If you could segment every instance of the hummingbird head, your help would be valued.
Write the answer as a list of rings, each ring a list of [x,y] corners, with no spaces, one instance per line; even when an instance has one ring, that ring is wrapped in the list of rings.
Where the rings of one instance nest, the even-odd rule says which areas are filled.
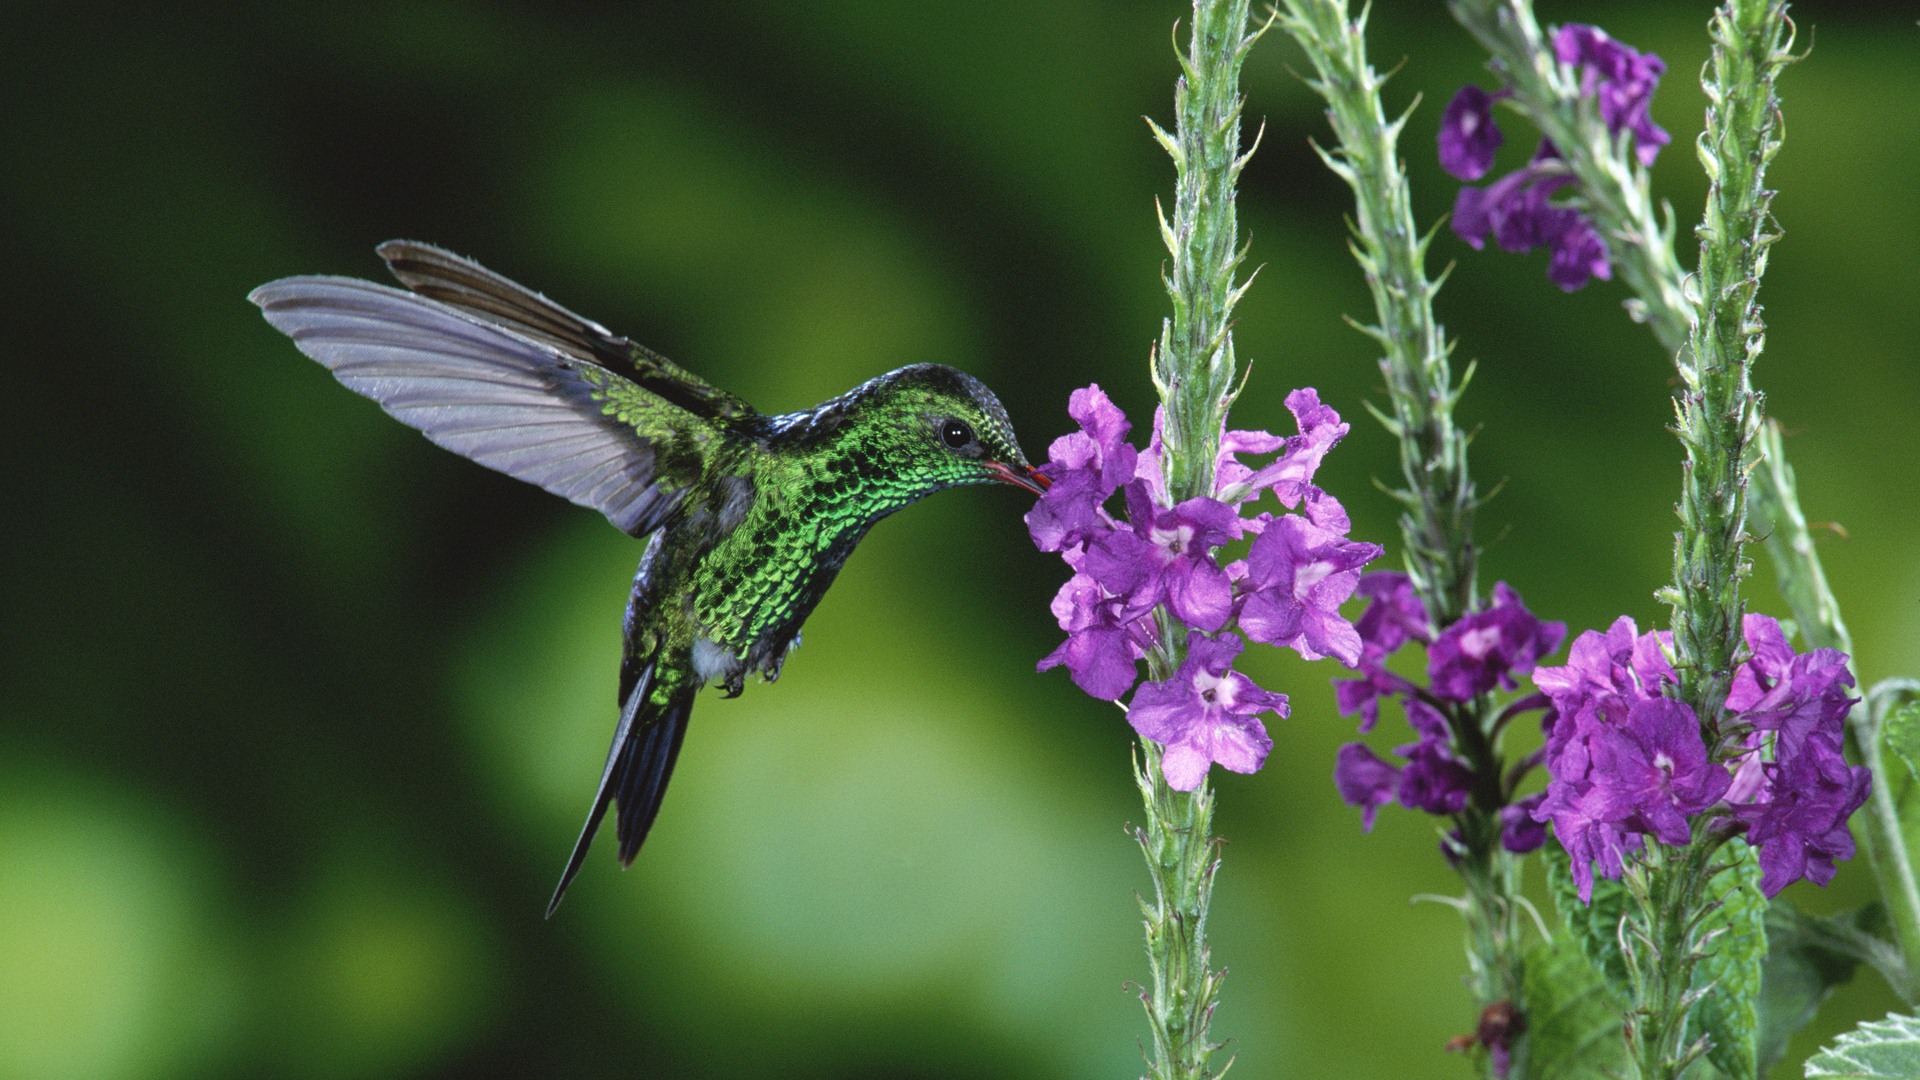
[[[961,484],[996,482],[1014,485],[1040,495],[1051,482],[1031,466],[1019,446],[1001,402],[980,380],[947,365],[917,364],[884,374],[816,411],[836,414],[839,440],[859,457],[927,492]]]

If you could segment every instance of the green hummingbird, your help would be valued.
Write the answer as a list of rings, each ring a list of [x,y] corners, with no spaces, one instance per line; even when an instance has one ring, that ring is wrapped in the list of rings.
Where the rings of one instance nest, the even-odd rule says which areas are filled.
[[[446,449],[602,513],[620,530],[646,541],[625,613],[617,724],[592,806],[546,912],[550,918],[574,878],[610,804],[615,804],[619,861],[630,865],[658,812],[697,691],[712,682],[737,697],[750,671],[774,681],[807,618],[857,544],[878,520],[934,492],[957,485],[1002,482],[1041,494],[1049,480],[1027,463],[999,399],[978,380],[944,364],[917,364],[886,373],[809,410],[769,416],[657,354],[475,263],[427,244],[392,240],[376,250],[405,289],[339,276],[289,276],[250,293],[268,321],[345,385]]]

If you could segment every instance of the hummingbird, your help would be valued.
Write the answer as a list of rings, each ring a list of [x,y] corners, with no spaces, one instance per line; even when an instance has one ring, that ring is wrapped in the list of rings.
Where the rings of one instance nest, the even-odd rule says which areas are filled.
[[[658,813],[698,691],[710,684],[738,697],[750,672],[775,680],[804,623],[858,543],[879,520],[938,490],[997,481],[1042,494],[1050,482],[1023,455],[1001,402],[980,380],[947,365],[920,363],[893,370],[808,410],[769,416],[660,355],[469,260],[428,244],[395,239],[376,249],[402,288],[341,276],[296,276],[269,282],[248,295],[268,321],[345,385],[443,448],[602,513],[617,529],[646,541],[625,611],[616,727],[592,804],[546,912],[551,917],[571,884],[609,807],[614,806],[619,863],[630,866]]]

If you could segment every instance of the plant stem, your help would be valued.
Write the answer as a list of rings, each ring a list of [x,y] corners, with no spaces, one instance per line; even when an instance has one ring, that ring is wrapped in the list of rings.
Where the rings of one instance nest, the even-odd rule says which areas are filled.
[[[1698,716],[1710,747],[1720,745],[1725,702],[1735,660],[1742,646],[1740,580],[1749,568],[1743,557],[1746,521],[1747,460],[1761,421],[1761,400],[1750,386],[1750,371],[1764,347],[1764,326],[1756,296],[1769,247],[1776,237],[1768,210],[1772,194],[1764,185],[1765,168],[1780,147],[1775,78],[1787,59],[1784,0],[1727,0],[1711,20],[1712,55],[1703,84],[1709,103],[1697,153],[1710,183],[1699,238],[1698,270],[1683,292],[1693,304],[1689,347],[1677,355],[1682,384],[1676,430],[1685,451],[1672,602],[1678,695]],[[1697,832],[1694,843],[1675,867],[1649,866],[1656,902],[1647,910],[1652,962],[1661,972],[1653,995],[1639,1002],[1658,1041],[1639,1040],[1639,1060],[1644,1078],[1679,1077],[1696,1051],[1679,1047],[1691,1008],[1692,929],[1699,917],[1711,839]]]
[[[1153,1046],[1152,1077],[1156,1080],[1212,1077],[1207,1061],[1219,1045],[1209,1041],[1208,1026],[1223,973],[1211,970],[1206,928],[1213,879],[1219,864],[1210,829],[1213,797],[1206,779],[1190,794],[1169,789],[1160,771],[1160,747],[1144,739],[1144,763],[1136,763],[1136,777],[1146,810],[1146,827],[1134,833],[1144,852],[1153,884],[1152,898],[1140,898],[1153,986],[1143,994]]]
[[[1453,410],[1463,387],[1454,383],[1449,364],[1451,346],[1432,311],[1438,287],[1423,268],[1428,240],[1413,220],[1410,189],[1396,146],[1407,116],[1387,121],[1380,92],[1385,80],[1370,66],[1365,49],[1365,14],[1354,19],[1345,0],[1284,0],[1280,25],[1303,47],[1314,74],[1308,83],[1326,101],[1337,147],[1318,151],[1323,161],[1355,194],[1352,249],[1373,295],[1376,323],[1358,327],[1384,350],[1380,366],[1388,388],[1392,415],[1375,414],[1398,442],[1404,487],[1393,493],[1404,508],[1400,523],[1410,580],[1439,631],[1477,608],[1477,552],[1472,535],[1477,496],[1468,470],[1467,435],[1454,423]],[[1467,807],[1455,817],[1455,864],[1466,885],[1465,905],[1472,989],[1481,1010],[1506,1002],[1525,1017],[1517,861],[1500,844],[1499,812],[1506,803],[1503,762],[1483,721],[1487,700],[1448,710],[1454,745],[1478,777]]]
[[[1242,61],[1258,35],[1247,33],[1248,0],[1195,0],[1188,50],[1175,91],[1176,125],[1174,134],[1152,124],[1154,136],[1175,162],[1176,184],[1172,221],[1162,211],[1161,232],[1172,259],[1164,277],[1174,313],[1165,321],[1150,373],[1166,410],[1164,438],[1168,484],[1174,502],[1211,493],[1221,425],[1238,376],[1230,329],[1232,308],[1249,283],[1234,280],[1244,252],[1238,245],[1234,186],[1246,159],[1239,150],[1242,99],[1237,88]]]
[[[1682,526],[1676,546],[1674,634],[1681,693],[1711,733],[1717,736],[1735,655],[1741,647],[1739,581],[1747,567],[1743,560],[1747,457],[1760,423],[1761,401],[1750,387],[1750,370],[1764,346],[1764,325],[1756,296],[1769,247],[1776,238],[1768,208],[1772,195],[1764,186],[1765,168],[1780,147],[1775,77],[1786,61],[1784,0],[1728,0],[1712,19],[1713,56],[1703,85],[1710,101],[1698,152],[1709,179],[1697,271],[1687,289],[1695,305],[1689,349],[1681,354],[1680,438],[1688,454],[1680,508]]]
[[[1176,185],[1171,221],[1162,213],[1160,225],[1171,259],[1164,279],[1172,302],[1150,370],[1165,410],[1164,461],[1173,502],[1212,493],[1220,433],[1238,376],[1230,330],[1232,308],[1249,283],[1234,281],[1244,251],[1238,246],[1234,195],[1236,179],[1246,160],[1240,149],[1240,66],[1259,33],[1248,33],[1248,0],[1195,0],[1188,49],[1175,90],[1176,122],[1173,134],[1154,124],[1152,133],[1175,161]],[[1147,825],[1134,833],[1145,853],[1155,892],[1142,902],[1152,986],[1142,994],[1153,1042],[1153,1080],[1196,1080],[1212,1076],[1208,1061],[1220,1045],[1210,1041],[1208,1027],[1222,973],[1211,970],[1206,934],[1207,913],[1218,860],[1210,831],[1212,796],[1205,780],[1191,794],[1170,789],[1160,769],[1160,746],[1142,738],[1144,762],[1136,767]],[[1180,661],[1181,643],[1163,615],[1159,645],[1147,657],[1154,680],[1171,678]]]
[[[1476,497],[1467,462],[1467,435],[1454,423],[1453,410],[1462,388],[1453,383],[1449,362],[1451,347],[1433,312],[1433,298],[1439,287],[1423,270],[1428,238],[1414,224],[1409,185],[1396,148],[1406,117],[1386,121],[1379,91],[1386,80],[1372,69],[1365,54],[1365,19],[1350,19],[1346,0],[1285,0],[1282,25],[1304,48],[1316,76],[1308,82],[1327,102],[1329,119],[1338,140],[1336,151],[1319,150],[1323,162],[1352,188],[1356,198],[1352,250],[1363,271],[1374,300],[1377,325],[1358,327],[1384,349],[1381,365],[1394,415],[1381,421],[1398,440],[1405,488],[1394,493],[1406,508],[1401,520],[1409,574],[1437,627],[1447,626],[1477,606],[1477,554],[1472,535]]]
[[[1637,903],[1637,921],[1624,932],[1635,947],[1626,950],[1636,1006],[1624,1016],[1623,1032],[1637,1080],[1677,1080],[1706,1049],[1705,1044],[1686,1046],[1687,1018],[1693,994],[1694,968],[1702,955],[1693,936],[1702,911],[1705,885],[1712,876],[1711,859],[1717,844],[1700,841],[1681,849],[1650,841],[1643,864],[1629,871],[1628,888]]]

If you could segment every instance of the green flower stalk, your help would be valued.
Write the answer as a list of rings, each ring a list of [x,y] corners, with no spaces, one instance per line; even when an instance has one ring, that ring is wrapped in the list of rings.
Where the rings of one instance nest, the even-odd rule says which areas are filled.
[[[1729,0],[1712,20],[1713,57],[1703,80],[1710,104],[1697,153],[1710,181],[1696,275],[1683,281],[1672,256],[1671,227],[1654,222],[1645,169],[1667,137],[1646,116],[1646,103],[1665,66],[1586,27],[1562,27],[1549,50],[1526,0],[1452,0],[1456,16],[1488,47],[1506,84],[1500,95],[1540,127],[1549,144],[1524,171],[1483,191],[1467,190],[1456,208],[1456,229],[1476,242],[1489,231],[1506,247],[1534,246],[1511,226],[1518,219],[1553,237],[1556,280],[1569,289],[1616,269],[1639,296],[1632,308],[1675,353],[1682,384],[1675,428],[1686,454],[1672,589],[1675,708],[1685,708],[1714,758],[1736,752],[1746,736],[1728,717],[1733,671],[1743,649],[1742,599],[1748,465],[1761,420],[1761,403],[1748,378],[1765,339],[1756,293],[1773,234],[1763,173],[1780,146],[1774,81],[1788,60],[1789,27],[1780,0]],[[1699,966],[1709,957],[1710,880],[1729,869],[1751,878],[1752,863],[1713,857],[1731,831],[1701,826],[1689,832],[1677,818],[1648,838],[1646,855],[1628,872],[1627,891],[1636,903],[1620,931],[1635,1004],[1624,1018],[1628,1051],[1638,1077],[1678,1078],[1702,1053],[1741,1075],[1753,1073],[1751,1024],[1716,1002],[1701,1004],[1716,974]],[[1451,132],[1454,172],[1484,172],[1495,143],[1476,138],[1492,97],[1463,95]],[[1595,833],[1582,834],[1571,788],[1557,775],[1546,804],[1583,875]],[[1679,805],[1702,811],[1726,789],[1726,775],[1707,761],[1682,761],[1689,782]],[[1642,716],[1639,737],[1685,741],[1676,725],[1656,737],[1657,698]],[[1578,197],[1557,207],[1546,196],[1572,182]],[[1541,687],[1565,695],[1567,668]]]
[[[1240,386],[1229,327],[1233,307],[1248,285],[1235,279],[1242,258],[1234,212],[1234,185],[1247,157],[1240,150],[1239,68],[1261,30],[1249,32],[1246,0],[1197,2],[1176,100],[1175,130],[1152,129],[1175,162],[1177,187],[1171,215],[1160,214],[1170,260],[1164,276],[1173,307],[1153,356],[1151,375],[1163,402],[1144,451],[1126,440],[1132,425],[1097,385],[1074,391],[1067,410],[1081,429],[1054,441],[1042,473],[1048,489],[1026,519],[1037,548],[1059,553],[1073,572],[1050,606],[1067,638],[1039,667],[1063,666],[1087,694],[1123,705],[1142,746],[1135,770],[1145,812],[1145,825],[1133,831],[1145,854],[1154,889],[1141,899],[1152,985],[1141,990],[1153,1045],[1149,1065],[1155,1080],[1209,1077],[1215,1052],[1208,1027],[1223,972],[1212,970],[1205,932],[1218,852],[1211,833],[1210,767],[1255,773],[1273,747],[1260,715],[1288,716],[1288,697],[1262,689],[1232,667],[1248,641],[1294,650],[1305,659],[1335,658],[1350,667],[1361,661],[1361,635],[1338,609],[1358,589],[1361,568],[1382,553],[1380,546],[1349,539],[1350,520],[1336,497],[1311,482],[1320,462],[1349,428],[1309,387],[1285,397],[1299,435],[1227,429],[1227,411]],[[1245,558],[1225,559],[1216,550],[1246,538]],[[1280,511],[1252,510],[1270,491]],[[1123,493],[1124,519],[1104,507]],[[1136,686],[1140,659],[1147,661],[1149,680]],[[1240,455],[1278,455],[1260,466]]]
[[[1740,580],[1747,568],[1742,555],[1746,517],[1746,461],[1760,423],[1761,401],[1750,385],[1750,370],[1764,346],[1764,325],[1756,297],[1769,246],[1777,238],[1768,209],[1772,194],[1764,186],[1765,168],[1780,148],[1779,107],[1773,91],[1776,76],[1790,59],[1784,0],[1729,0],[1712,19],[1713,54],[1703,86],[1710,100],[1698,155],[1709,181],[1697,270],[1686,291],[1694,307],[1688,349],[1678,355],[1683,388],[1678,407],[1678,433],[1687,455],[1680,511],[1682,525],[1676,545],[1674,630],[1681,695],[1716,736],[1733,663],[1740,646]]]
[[[1712,19],[1713,52],[1703,84],[1710,101],[1697,153],[1709,179],[1697,274],[1685,284],[1691,311],[1689,347],[1677,355],[1683,387],[1677,406],[1677,433],[1686,452],[1672,593],[1674,650],[1680,700],[1693,709],[1711,746],[1720,743],[1731,672],[1742,643],[1740,581],[1745,574],[1746,462],[1761,421],[1761,401],[1750,385],[1750,370],[1764,346],[1764,327],[1756,295],[1774,233],[1763,175],[1780,146],[1775,79],[1787,60],[1788,25],[1781,0],[1729,0]],[[1626,1017],[1628,1044],[1642,1078],[1678,1078],[1702,1047],[1685,1045],[1695,963],[1704,951],[1693,931],[1700,916],[1697,903],[1709,872],[1702,852],[1719,844],[1712,832],[1695,834],[1691,851],[1664,865],[1649,863],[1651,902],[1640,905],[1647,948],[1640,951],[1641,984],[1640,1009]]]
[[[1379,91],[1386,80],[1372,69],[1365,52],[1365,14],[1354,20],[1345,0],[1285,0],[1280,25],[1303,47],[1313,72],[1309,85],[1325,99],[1338,146],[1319,156],[1355,193],[1352,248],[1373,296],[1376,323],[1359,329],[1378,343],[1393,415],[1376,415],[1398,442],[1404,486],[1393,493],[1404,509],[1400,519],[1408,577],[1435,630],[1443,630],[1480,608],[1473,520],[1477,499],[1468,468],[1466,433],[1455,424],[1452,412],[1465,383],[1454,383],[1449,362],[1451,347],[1432,310],[1439,283],[1428,278],[1424,265],[1430,233],[1422,234],[1413,218],[1410,189],[1396,146],[1407,116],[1388,122]],[[1487,1040],[1489,1072],[1506,1076],[1509,1056],[1525,1029],[1522,912],[1517,858],[1501,844],[1501,814],[1512,794],[1501,781],[1508,774],[1496,743],[1491,696],[1481,693],[1446,710],[1451,744],[1475,777],[1464,807],[1454,814],[1454,862],[1468,887],[1460,908],[1468,924],[1472,990],[1483,1017],[1518,1017]]]
[[[1174,133],[1153,124],[1153,134],[1175,162],[1176,186],[1171,220],[1162,212],[1159,225],[1172,260],[1164,278],[1172,303],[1150,370],[1165,409],[1163,464],[1172,502],[1213,494],[1219,437],[1238,378],[1230,328],[1232,309],[1250,282],[1235,283],[1241,259],[1234,197],[1236,180],[1247,158],[1240,148],[1240,67],[1259,32],[1248,33],[1248,0],[1195,0],[1187,53],[1175,91],[1176,121]],[[1222,973],[1212,970],[1206,935],[1208,909],[1218,861],[1210,828],[1213,797],[1204,779],[1191,793],[1170,788],[1163,773],[1161,746],[1142,737],[1143,764],[1137,767],[1146,823],[1137,833],[1153,883],[1153,894],[1141,899],[1152,985],[1143,995],[1152,1039],[1151,1076],[1156,1080],[1185,1080],[1213,1076],[1208,1062],[1220,1047],[1207,1033]],[[1148,655],[1152,678],[1172,679],[1183,655],[1171,621],[1161,614],[1161,645]]]
[[[1353,249],[1374,299],[1377,325],[1359,327],[1385,351],[1380,367],[1387,383],[1393,415],[1380,420],[1398,440],[1405,488],[1394,494],[1406,507],[1401,522],[1410,578],[1436,623],[1448,625],[1477,607],[1477,550],[1472,536],[1476,497],[1467,462],[1468,436],[1454,423],[1453,410],[1465,383],[1454,384],[1448,360],[1452,349],[1434,315],[1433,300],[1440,284],[1427,278],[1424,265],[1429,236],[1420,233],[1413,218],[1410,189],[1396,147],[1406,116],[1387,123],[1379,94],[1385,79],[1372,69],[1365,54],[1365,17],[1351,20],[1346,0],[1284,0],[1283,28],[1303,47],[1315,74],[1310,84],[1325,100],[1338,143],[1336,151],[1319,150],[1323,162],[1352,188],[1356,197]]]
[[[1211,494],[1221,425],[1236,390],[1237,368],[1230,329],[1232,310],[1252,280],[1235,282],[1245,251],[1238,245],[1235,185],[1252,149],[1240,151],[1240,123],[1243,100],[1238,89],[1241,65],[1262,30],[1249,33],[1247,0],[1196,0],[1188,49],[1175,90],[1176,124],[1173,134],[1149,120],[1155,138],[1172,158],[1177,172],[1172,220],[1161,209],[1160,230],[1172,260],[1163,278],[1172,303],[1151,366],[1151,376],[1166,409],[1164,465],[1173,502]]]

